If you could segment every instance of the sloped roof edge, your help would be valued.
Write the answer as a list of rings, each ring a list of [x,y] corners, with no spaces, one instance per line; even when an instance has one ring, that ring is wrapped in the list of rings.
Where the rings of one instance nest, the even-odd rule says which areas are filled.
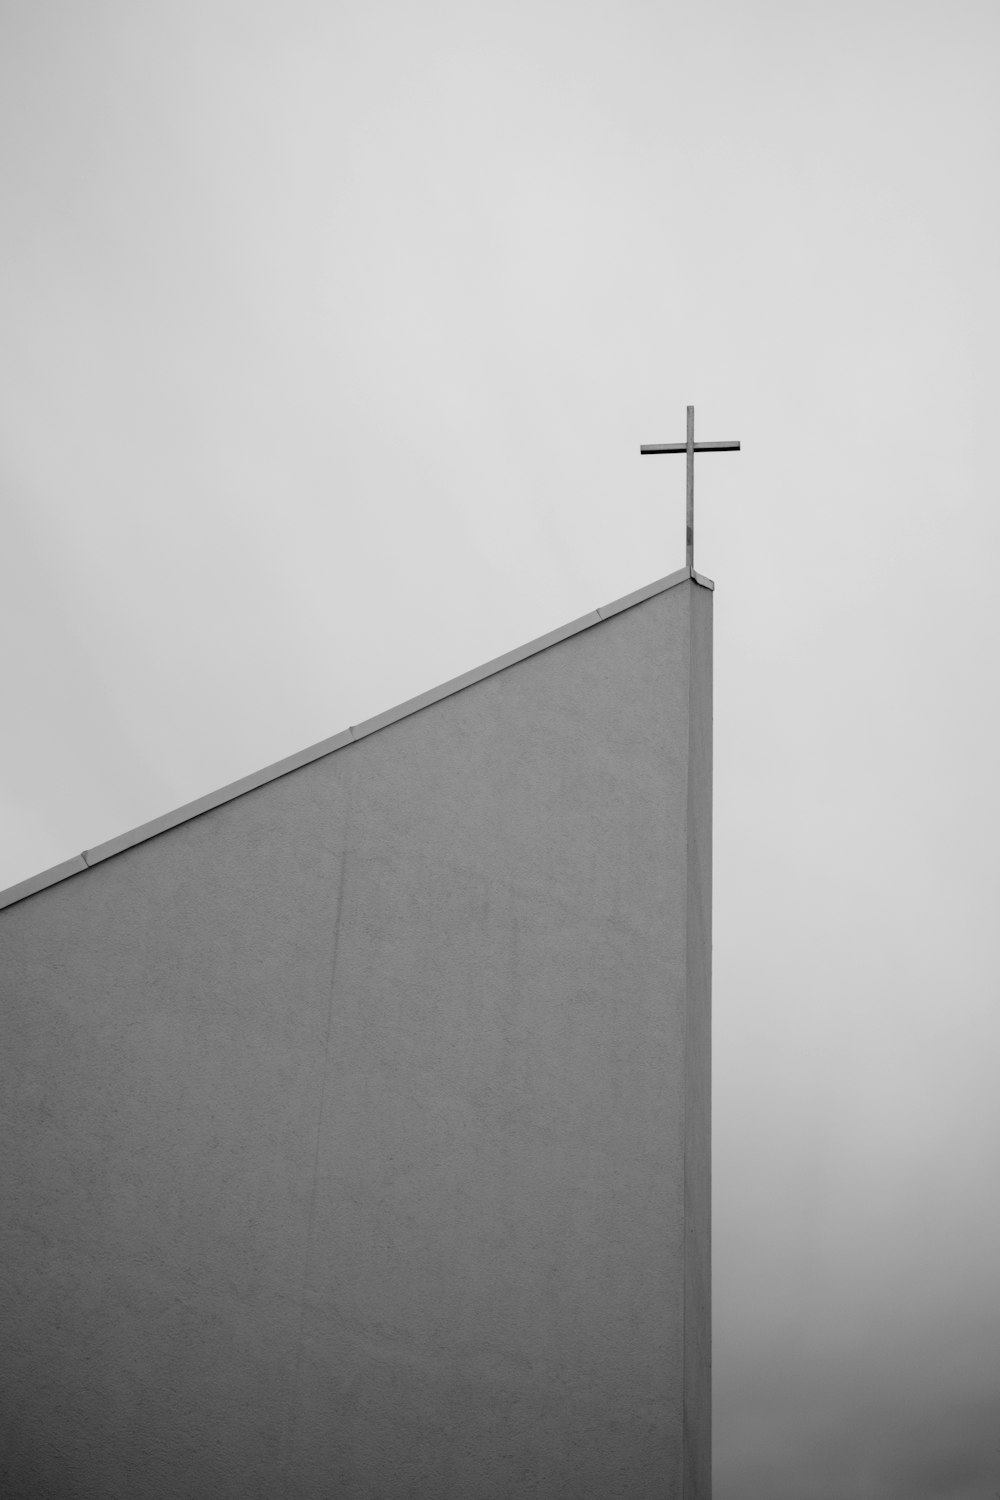
[[[714,582],[686,567],[552,631],[378,715],[116,837],[1,891],[0,910],[177,826],[340,749],[460,691],[690,579],[712,591]]]

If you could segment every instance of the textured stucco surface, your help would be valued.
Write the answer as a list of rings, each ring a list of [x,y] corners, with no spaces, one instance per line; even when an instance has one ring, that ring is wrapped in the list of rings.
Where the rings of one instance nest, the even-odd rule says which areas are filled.
[[[0,1494],[25,1500],[169,1497],[543,1497],[547,1499],[709,1496],[709,985],[711,741],[711,593],[686,581],[420,711],[0,912],[3,1336],[0,1346]]]

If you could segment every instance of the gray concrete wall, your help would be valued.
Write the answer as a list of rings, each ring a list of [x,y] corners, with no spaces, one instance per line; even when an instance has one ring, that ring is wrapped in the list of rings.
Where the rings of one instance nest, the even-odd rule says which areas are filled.
[[[0,1188],[4,1307],[0,1360],[0,1491],[8,1500],[424,1497],[706,1500],[709,1493],[709,1026],[711,594],[688,580],[417,713],[0,912]]]

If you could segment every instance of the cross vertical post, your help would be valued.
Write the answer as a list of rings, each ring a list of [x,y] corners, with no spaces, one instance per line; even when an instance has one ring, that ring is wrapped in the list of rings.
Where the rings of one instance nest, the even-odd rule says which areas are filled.
[[[687,421],[686,442],[682,444],[641,445],[640,454],[686,453],[686,564],[692,575],[694,571],[694,455],[699,452],[714,451],[739,451],[740,441],[719,441],[696,443],[694,439],[694,407],[689,405],[686,409]]]
[[[686,410],[686,565],[693,571],[694,563],[694,407],[689,405]]]

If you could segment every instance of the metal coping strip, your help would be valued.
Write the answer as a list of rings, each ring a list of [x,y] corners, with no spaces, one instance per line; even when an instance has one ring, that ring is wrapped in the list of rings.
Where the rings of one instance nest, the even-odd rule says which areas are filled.
[[[122,852],[345,747],[458,692],[690,579],[706,589],[714,590],[714,582],[686,567],[550,632],[378,715],[148,822],[20,882],[0,892],[0,909],[14,904]]]

